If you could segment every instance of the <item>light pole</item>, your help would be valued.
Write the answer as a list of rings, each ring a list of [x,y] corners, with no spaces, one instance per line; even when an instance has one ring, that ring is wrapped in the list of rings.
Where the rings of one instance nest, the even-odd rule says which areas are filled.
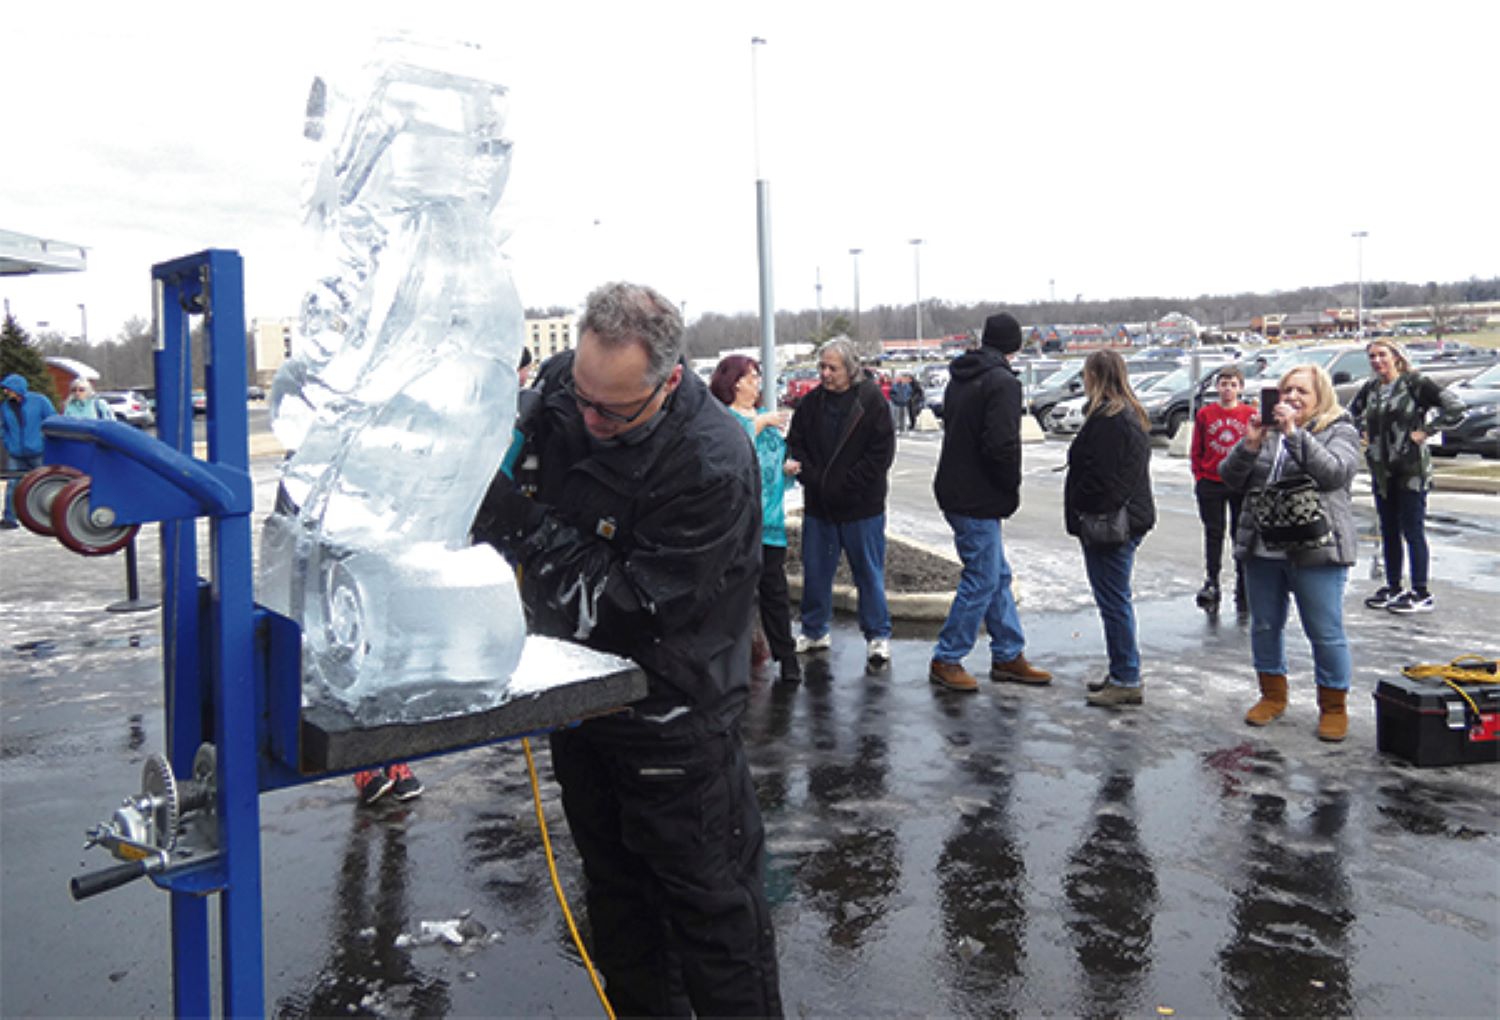
[[[772,289],[769,182],[762,176],[760,160],[760,133],[758,87],[758,49],[767,42],[759,36],[752,38],[752,114],[754,137],[754,153],[757,220],[757,242],[759,277],[759,304],[761,335],[762,393],[763,407],[777,407],[776,381],[778,374],[778,364],[775,357],[775,316]]]
[[[79,303],[78,307],[80,311],[81,319],[81,340],[86,345],[88,341],[86,303]]]
[[[1364,239],[1368,236],[1368,231],[1356,231],[1350,235],[1356,240],[1357,255],[1357,336],[1362,342],[1364,338],[1362,251]]]
[[[924,357],[923,330],[921,304],[920,265],[920,247],[923,242],[920,238],[910,239],[914,254],[914,263],[916,335],[919,357]]]
[[[860,317],[859,270],[859,259],[862,249],[857,247],[848,249],[853,261],[853,296],[854,318],[854,339],[857,343],[861,340]]]
[[[821,267],[815,267],[816,318],[817,327],[817,335],[821,341],[824,331],[823,320],[822,294],[823,286],[821,282]]]

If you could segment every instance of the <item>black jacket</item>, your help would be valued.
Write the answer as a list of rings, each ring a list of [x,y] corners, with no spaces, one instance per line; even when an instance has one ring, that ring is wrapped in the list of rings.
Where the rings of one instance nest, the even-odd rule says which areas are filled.
[[[807,394],[797,406],[788,431],[787,442],[790,457],[803,465],[798,479],[804,488],[805,513],[835,523],[845,523],[877,516],[885,512],[888,487],[888,472],[895,455],[895,434],[891,413],[879,386],[867,376],[854,390],[854,400],[835,443],[828,445],[820,424],[830,395],[821,385]]]
[[[1127,504],[1131,535],[1139,539],[1154,527],[1156,516],[1149,473],[1150,457],[1149,437],[1132,410],[1128,409],[1114,415],[1090,414],[1069,448],[1064,504],[1066,532],[1071,535],[1078,535],[1078,513],[1107,513]]]
[[[536,501],[522,500],[506,478],[498,476],[475,521],[474,540],[493,543],[521,571],[521,592],[530,632],[571,640],[634,660],[647,673],[649,693],[628,715],[592,719],[591,728],[614,730],[624,740],[644,735],[682,737],[727,731],[741,714],[748,691],[752,610],[760,568],[761,523],[758,465],[744,431],[690,370],[667,402],[653,431],[640,443],[597,447],[591,442],[576,404],[557,382],[572,370],[572,351],[548,360],[537,380],[542,402],[533,420],[523,426],[527,453],[535,452]]]
[[[1020,419],[1022,412],[1022,385],[1003,354],[991,348],[984,347],[962,355],[950,364],[950,381],[945,392],[943,444],[933,486],[939,507],[945,512],[973,518],[990,519],[1008,518],[1020,507],[1021,467]]]

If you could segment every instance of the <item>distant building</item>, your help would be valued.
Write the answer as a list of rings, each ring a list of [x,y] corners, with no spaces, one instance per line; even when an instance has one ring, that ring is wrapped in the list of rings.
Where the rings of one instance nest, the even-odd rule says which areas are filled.
[[[249,359],[251,376],[257,385],[269,386],[281,365],[291,357],[294,333],[297,320],[292,318],[263,319],[257,318],[251,322]]]
[[[577,342],[577,317],[573,315],[525,320],[525,344],[538,364],[550,356],[575,347]]]

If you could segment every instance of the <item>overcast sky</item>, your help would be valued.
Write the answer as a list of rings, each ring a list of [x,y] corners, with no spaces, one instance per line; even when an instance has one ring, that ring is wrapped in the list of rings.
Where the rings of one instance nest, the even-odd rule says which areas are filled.
[[[113,335],[129,315],[149,316],[150,264],[209,247],[237,248],[246,256],[248,316],[293,316],[305,287],[292,258],[305,243],[300,215],[303,108],[310,79],[367,50],[372,31],[399,27],[475,41],[494,51],[510,88],[514,167],[500,216],[523,303],[573,305],[605,277],[646,281],[698,314],[756,309],[754,80],[759,79],[760,169],[770,182],[777,307],[814,308],[819,271],[825,309],[852,305],[853,247],[859,247],[861,306],[911,303],[916,287],[912,238],[920,238],[921,296],[965,302],[1265,291],[1356,280],[1361,229],[1364,278],[1424,282],[1500,275],[1500,137],[1494,57],[1500,17],[1495,0],[1133,3],[817,2],[478,2],[165,4],[7,3],[0,13],[6,97],[0,108],[0,228],[86,245],[90,269],[81,275],[0,280],[17,319],[77,334],[84,302],[92,339]],[[752,76],[752,36],[766,38]]]

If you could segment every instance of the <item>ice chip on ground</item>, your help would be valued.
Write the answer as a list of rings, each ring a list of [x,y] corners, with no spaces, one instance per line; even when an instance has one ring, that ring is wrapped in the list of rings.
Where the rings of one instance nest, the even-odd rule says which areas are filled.
[[[307,218],[320,243],[322,267],[304,299],[298,345],[272,385],[273,430],[288,449],[277,510],[263,529],[259,599],[302,626],[304,696],[380,714],[436,685],[473,684],[477,706],[494,705],[515,669],[526,636],[513,573],[493,549],[469,545],[472,521],[510,440],[524,327],[521,306],[500,250],[501,237],[492,218],[508,174],[511,144],[503,137],[506,91],[472,45],[436,46],[386,39],[353,84],[317,78],[309,98],[306,135],[317,152],[306,196]]]

